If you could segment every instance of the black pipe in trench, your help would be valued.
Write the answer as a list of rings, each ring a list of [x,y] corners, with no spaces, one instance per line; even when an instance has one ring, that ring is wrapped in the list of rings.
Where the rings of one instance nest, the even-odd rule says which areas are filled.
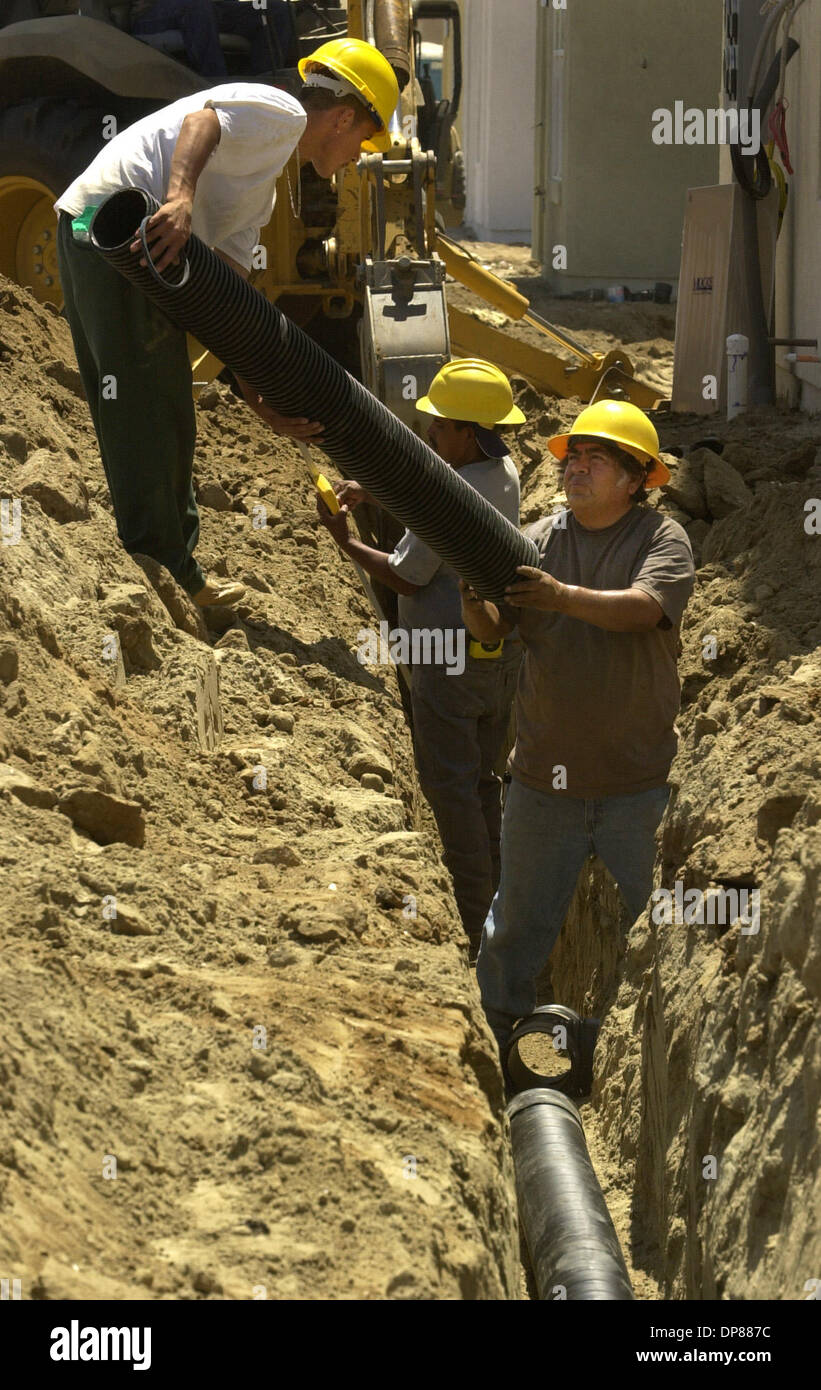
[[[342,367],[193,234],[185,248],[186,266],[169,267],[161,278],[150,264],[140,267],[140,256],[128,250],[143,223],[159,206],[146,191],[129,188],[109,195],[100,205],[90,225],[91,243],[104,259],[153,299],[174,323],[189,332],[259,393],[267,404],[282,415],[320,420],[325,429],[321,447],[344,477],[355,478],[405,526],[436,552],[485,598],[500,601],[519,564],[539,565],[536,547]]]
[[[567,1097],[556,1091],[540,1088],[522,1092],[508,1104],[519,1211],[540,1300],[596,1301],[633,1300],[633,1292],[617,1236],[589,1156],[578,1110]]]

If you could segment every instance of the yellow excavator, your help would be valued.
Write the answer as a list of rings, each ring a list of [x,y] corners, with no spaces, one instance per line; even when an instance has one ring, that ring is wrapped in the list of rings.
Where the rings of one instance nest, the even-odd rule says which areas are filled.
[[[229,80],[259,80],[299,93],[297,62],[327,39],[347,34],[374,43],[395,68],[401,97],[391,125],[392,147],[386,154],[366,154],[328,181],[294,161],[279,181],[274,212],[255,250],[252,284],[352,372],[408,426],[420,429],[415,403],[451,356],[481,356],[528,380],[539,391],[589,402],[600,396],[622,397],[646,409],[657,403],[659,393],[634,377],[633,365],[624,352],[597,353],[535,313],[515,287],[495,276],[446,232],[463,221],[465,200],[464,164],[456,126],[462,87],[461,12],[458,0],[353,0],[343,8],[315,0],[289,0],[276,30],[259,7],[271,63],[260,74],[248,40],[231,33],[218,36]],[[217,83],[192,70],[180,31],[138,36],[131,33],[134,5],[127,0],[0,0],[0,273],[28,287],[39,300],[62,304],[57,264],[54,200],[89,163],[105,140],[152,110]],[[543,346],[506,333],[447,301],[448,275],[505,315],[539,330]],[[392,550],[402,529],[386,512],[362,504],[355,516],[363,539],[383,550]],[[224,371],[218,359],[189,340],[194,394]],[[367,591],[392,626],[396,619],[396,594],[375,582]],[[301,177],[299,212],[290,205],[288,179],[294,188]]]
[[[464,167],[456,126],[462,83],[460,6],[452,0],[350,0],[345,7],[291,0],[276,34],[264,18],[271,66],[262,74],[249,70],[250,45],[236,34],[219,36],[229,78],[264,80],[298,91],[297,60],[324,40],[346,33],[369,40],[385,53],[398,75],[401,94],[392,129],[394,147],[385,155],[367,155],[328,182],[304,168],[300,215],[293,213],[283,177],[272,218],[255,253],[254,285],[336,355],[407,423],[415,423],[414,402],[451,355],[480,355],[529,380],[539,391],[591,400],[600,394],[625,397],[644,407],[653,406],[658,394],[634,378],[632,364],[624,352],[598,353],[535,314],[515,287],[496,278],[445,231],[462,220],[465,202]],[[137,37],[130,32],[133,6],[125,0],[0,0],[0,272],[30,288],[38,299],[61,304],[55,249],[54,199],[117,130],[163,104],[216,83],[191,70],[180,32]],[[544,335],[544,347],[523,341],[446,302],[448,274],[507,316],[534,326]],[[192,343],[193,380],[197,392],[221,370],[221,365]]]

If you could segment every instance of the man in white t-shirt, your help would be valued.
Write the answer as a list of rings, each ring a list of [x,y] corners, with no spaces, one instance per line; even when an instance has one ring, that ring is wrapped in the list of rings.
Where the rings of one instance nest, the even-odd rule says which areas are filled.
[[[158,272],[176,260],[193,232],[247,279],[261,229],[272,217],[277,179],[295,150],[325,179],[367,149],[390,149],[388,125],[398,102],[398,81],[384,56],[364,41],[346,38],[328,41],[298,65],[304,84],[298,100],[278,89],[256,83],[229,83],[184,98],[138,121],[109,142],[59,199],[58,253],[65,308],[113,502],[119,536],[127,552],[147,554],[165,566],[200,606],[237,603],[246,591],[237,583],[206,579],[193,554],[199,534],[199,518],[191,479],[196,430],[186,336],[137,288],[106,263],[86,241],[90,211],[111,192],[134,185],[150,192],[161,205],[148,224],[149,247]],[[277,432],[302,440],[322,435],[319,422],[284,417],[271,410],[245,382],[238,383],[246,402]]]

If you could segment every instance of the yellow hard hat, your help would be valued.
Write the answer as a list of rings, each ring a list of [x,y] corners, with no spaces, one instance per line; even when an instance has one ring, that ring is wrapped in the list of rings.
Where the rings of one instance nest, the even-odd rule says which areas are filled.
[[[644,483],[651,488],[661,486],[670,481],[670,471],[659,457],[659,442],[657,433],[650,419],[641,409],[629,402],[606,399],[594,403],[583,410],[575,420],[569,433],[554,436],[547,441],[551,453],[562,461],[566,456],[570,439],[576,435],[597,437],[611,442],[633,455],[640,462],[649,466]]]
[[[427,394],[415,403],[419,411],[439,417],[471,422],[487,427],[522,423],[525,419],[524,413],[514,404],[510,382],[501,370],[489,362],[476,358],[459,358],[445,364],[434,377]]]
[[[311,79],[312,68],[317,65],[327,68],[341,80],[337,87],[331,88],[339,95],[349,94],[356,95],[381,130],[362,142],[363,150],[375,152],[386,152],[392,148],[392,138],[388,132],[388,127],[399,100],[399,88],[396,76],[385,56],[371,45],[360,39],[345,37],[328,41],[298,62],[299,74],[308,85],[330,85],[319,75]]]

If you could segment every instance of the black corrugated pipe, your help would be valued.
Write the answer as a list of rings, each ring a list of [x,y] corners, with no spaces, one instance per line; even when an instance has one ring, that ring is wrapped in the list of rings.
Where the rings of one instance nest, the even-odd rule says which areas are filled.
[[[523,1227],[540,1300],[599,1301],[633,1300],[633,1292],[619,1242],[588,1153],[579,1112],[567,1097],[554,1090],[532,1089],[517,1096],[508,1104],[520,1220]]]
[[[506,1068],[511,1081],[517,1092],[540,1087],[549,1087],[568,1095],[581,1097],[589,1094],[592,1085],[594,1049],[601,1021],[594,1018],[583,1019],[572,1009],[556,1004],[538,1006],[531,1015],[520,1020],[510,1037],[506,1058]],[[526,1064],[521,1055],[520,1044],[525,1037],[534,1034],[550,1035],[552,1044],[551,1050],[568,1058],[571,1067],[566,1072],[553,1074],[534,1070]]]
[[[185,246],[185,262],[159,276],[151,264],[145,237],[144,220],[157,209],[156,200],[139,188],[110,194],[100,205],[89,228],[92,243],[105,259],[154,300],[174,323],[190,333],[260,394],[265,402],[280,414],[319,420],[325,428],[321,446],[343,476],[357,479],[384,507],[448,563],[485,598],[499,601],[519,564],[539,565],[536,547],[342,367],[194,235]],[[128,248],[141,230],[147,267]],[[176,284],[168,280],[173,269]]]

